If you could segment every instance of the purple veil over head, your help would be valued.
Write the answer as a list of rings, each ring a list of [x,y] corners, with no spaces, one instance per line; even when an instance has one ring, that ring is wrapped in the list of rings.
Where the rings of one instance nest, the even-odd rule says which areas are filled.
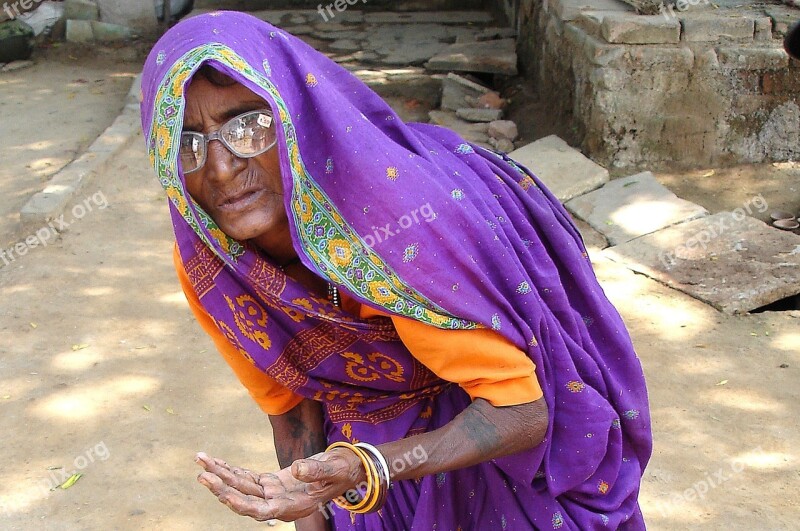
[[[640,480],[651,451],[650,422],[644,376],[623,323],[597,283],[580,236],[562,206],[529,171],[507,158],[470,144],[451,131],[431,125],[403,123],[389,106],[353,75],[287,32],[242,13],[220,12],[192,18],[175,26],[158,42],[147,61],[143,75],[142,122],[151,161],[168,196],[178,249],[190,280],[206,311],[234,346],[264,372],[297,394],[325,403],[327,439],[381,443],[441,427],[470,404],[462,389],[438,378],[408,353],[387,318],[359,319],[314,296],[251,247],[228,237],[187,193],[177,154],[183,120],[185,87],[204,63],[234,78],[267,101],[277,119],[279,156],[293,243],[304,265],[361,303],[443,329],[494,329],[530,356],[550,412],[546,441],[532,450],[465,469],[396,484],[382,513],[355,517],[341,510],[333,514],[336,529],[640,529],[644,527],[637,501]]]

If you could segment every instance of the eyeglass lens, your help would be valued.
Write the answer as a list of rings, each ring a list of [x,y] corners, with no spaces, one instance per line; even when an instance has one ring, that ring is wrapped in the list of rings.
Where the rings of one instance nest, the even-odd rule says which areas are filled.
[[[273,117],[269,111],[252,111],[234,118],[222,126],[217,133],[206,135],[196,132],[185,132],[181,133],[180,158],[183,172],[188,173],[198,170],[205,164],[208,148],[208,141],[218,139],[232,152],[238,157],[251,158],[265,152],[276,143],[276,134]]]

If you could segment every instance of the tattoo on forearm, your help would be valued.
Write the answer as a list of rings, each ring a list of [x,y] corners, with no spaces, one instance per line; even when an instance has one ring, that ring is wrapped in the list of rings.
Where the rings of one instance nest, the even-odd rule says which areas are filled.
[[[294,461],[324,451],[325,440],[320,412],[317,404],[308,403],[304,402],[289,412],[281,416],[277,421],[281,428],[276,429],[275,444],[279,463],[282,468],[290,466]]]
[[[463,427],[466,434],[474,443],[480,452],[486,454],[492,454],[496,452],[501,439],[497,426],[490,421],[483,412],[477,409],[473,404],[464,411],[463,416]]]

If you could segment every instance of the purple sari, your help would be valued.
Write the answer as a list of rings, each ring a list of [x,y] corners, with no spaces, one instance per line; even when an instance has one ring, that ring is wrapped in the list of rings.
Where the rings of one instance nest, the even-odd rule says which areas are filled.
[[[468,395],[458,386],[440,379],[410,355],[387,318],[360,319],[311,294],[247,244],[228,238],[188,195],[176,155],[183,117],[185,88],[195,71],[206,62],[263,97],[279,120],[278,147],[293,243],[303,264],[364,305],[446,329],[493,328],[531,357],[551,415],[545,442],[531,450],[464,469],[396,484],[382,512],[354,517],[342,510],[333,511],[336,530],[599,529],[644,529],[637,501],[640,480],[651,451],[650,419],[643,372],[623,323],[597,283],[581,239],[564,209],[531,173],[507,158],[469,144],[451,131],[430,125],[403,123],[384,101],[348,72],[288,33],[246,14],[224,12],[195,17],[172,28],[154,47],[144,69],[142,119],[151,160],[169,198],[176,240],[189,277],[203,305],[223,333],[257,367],[293,392],[325,404],[327,439],[383,443],[442,427],[471,403]]]

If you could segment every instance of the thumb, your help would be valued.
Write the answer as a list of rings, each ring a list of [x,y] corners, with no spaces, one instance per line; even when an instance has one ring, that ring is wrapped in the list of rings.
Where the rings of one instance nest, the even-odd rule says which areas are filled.
[[[329,465],[327,463],[313,459],[302,459],[294,462],[291,468],[292,475],[298,480],[306,483],[310,483],[330,479],[332,472]]]

